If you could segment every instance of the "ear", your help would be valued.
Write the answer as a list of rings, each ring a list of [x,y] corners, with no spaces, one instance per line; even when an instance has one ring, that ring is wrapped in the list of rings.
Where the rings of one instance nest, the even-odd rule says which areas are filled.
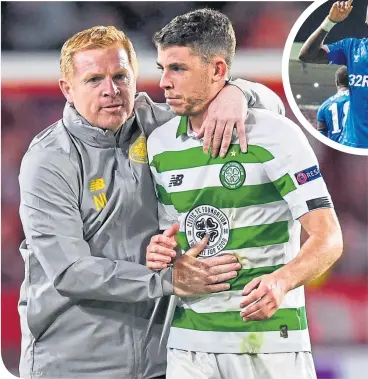
[[[59,79],[59,86],[66,99],[68,103],[72,104],[73,102],[73,98],[72,87],[68,80],[61,78],[63,79]]]
[[[227,65],[223,57],[215,57],[213,60],[213,65],[214,69],[213,74],[213,81],[216,82],[223,80],[227,78]]]

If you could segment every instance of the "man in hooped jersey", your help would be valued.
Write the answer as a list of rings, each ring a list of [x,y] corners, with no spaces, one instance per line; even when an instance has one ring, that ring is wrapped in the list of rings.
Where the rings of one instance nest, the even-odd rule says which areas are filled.
[[[349,108],[350,100],[348,79],[347,66],[342,66],[335,72],[335,81],[337,89],[337,93],[327,99],[320,107],[317,114],[317,128],[319,132],[334,141],[339,142],[340,137],[345,126]]]
[[[175,232],[183,253],[199,242],[203,250],[200,256],[204,259],[224,254],[234,254],[242,266],[238,274],[228,281],[230,289],[216,294],[193,297],[180,293],[169,333],[167,379],[282,379],[316,379],[312,357],[306,316],[303,285],[326,271],[342,254],[342,239],[340,229],[329,194],[318,167],[317,159],[300,128],[291,121],[275,112],[257,109],[249,111],[247,122],[248,153],[241,155],[238,136],[234,135],[228,152],[224,158],[214,158],[201,152],[202,141],[196,138],[207,109],[227,80],[235,50],[235,35],[229,19],[221,13],[206,8],[178,16],[155,35],[154,41],[158,50],[157,64],[162,73],[160,84],[171,108],[177,116],[154,131],[148,139],[148,157],[159,203],[159,225],[173,241]],[[151,242],[147,249],[147,266],[155,270],[165,269],[171,261],[172,246]],[[310,237],[300,249],[300,236],[301,224]]]
[[[165,299],[180,287],[180,295],[185,287],[193,294],[228,289],[229,283],[219,283],[217,275],[220,266],[227,266],[221,270],[223,281],[226,270],[238,269],[239,265],[232,255],[188,262],[187,256],[180,257],[171,268],[156,273],[145,267],[146,248],[151,237],[158,233],[157,201],[146,153],[146,139],[152,131],[175,116],[166,104],[155,104],[146,93],[136,93],[137,71],[137,59],[133,45],[124,32],[113,27],[99,25],[76,33],[64,43],[60,56],[60,87],[67,101],[62,118],[38,134],[31,143],[22,160],[19,177],[21,199],[20,212],[25,238],[19,249],[25,263],[25,275],[20,292],[18,306],[22,333],[21,354],[19,369],[21,378],[108,379],[161,379],[166,369],[166,353],[159,354],[159,339],[161,334],[165,300],[154,306],[156,299]],[[275,95],[270,89],[259,92],[239,79],[236,85],[243,89],[245,97],[229,82],[211,105],[203,130],[208,145],[212,142],[212,154],[216,156],[230,146],[233,125],[237,125],[239,135],[243,129],[247,106],[262,106],[264,94],[268,91],[266,103]],[[191,278],[188,282],[181,284],[184,278]],[[224,129],[227,137],[221,139]],[[176,284],[172,285],[173,276]]]
[[[344,145],[359,148],[368,148],[368,38],[357,39],[355,38],[347,38],[335,43],[324,45],[324,41],[327,35],[336,24],[346,19],[352,10],[352,4],[353,0],[347,1],[338,1],[334,3],[328,15],[321,25],[308,39],[304,44],[300,52],[299,59],[304,62],[309,63],[346,65],[348,70],[349,77],[350,97],[350,108],[345,127],[339,142]]]

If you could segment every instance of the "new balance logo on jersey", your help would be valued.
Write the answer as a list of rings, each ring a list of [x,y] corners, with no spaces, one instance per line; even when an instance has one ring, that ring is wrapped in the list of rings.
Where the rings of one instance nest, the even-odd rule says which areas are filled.
[[[368,75],[360,75],[350,74],[349,77],[349,86],[360,87],[368,87]]]
[[[184,176],[183,174],[180,174],[176,175],[172,175],[170,179],[169,186],[169,187],[176,186],[180,186],[182,184]]]
[[[286,325],[280,325],[280,337],[283,338],[288,338],[288,326]]]

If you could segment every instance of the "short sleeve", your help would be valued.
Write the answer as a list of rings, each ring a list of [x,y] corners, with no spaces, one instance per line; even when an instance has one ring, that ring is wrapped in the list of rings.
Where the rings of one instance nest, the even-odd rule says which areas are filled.
[[[335,43],[325,45],[324,47],[328,54],[329,63],[332,64],[343,65],[347,65],[348,57],[348,51],[351,39],[345,39],[339,41]]]
[[[280,194],[287,203],[294,219],[297,219],[310,211],[320,208],[328,208],[332,207],[331,199],[325,183],[320,171],[317,159],[308,141],[300,129],[289,120],[286,120],[290,125],[287,138],[280,136],[279,142],[275,141],[274,148],[271,148],[271,152],[274,158],[264,163],[266,173]]]

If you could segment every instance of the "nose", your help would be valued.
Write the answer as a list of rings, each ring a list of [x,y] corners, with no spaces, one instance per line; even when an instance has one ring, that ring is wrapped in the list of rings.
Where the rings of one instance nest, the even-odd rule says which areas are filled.
[[[163,70],[161,77],[160,82],[159,84],[160,88],[165,89],[171,89],[173,88],[173,84],[171,80],[170,79],[169,75],[164,71]]]
[[[106,97],[110,97],[114,98],[115,97],[120,93],[120,89],[119,88],[112,79],[106,79],[105,85],[103,91],[103,96]]]

